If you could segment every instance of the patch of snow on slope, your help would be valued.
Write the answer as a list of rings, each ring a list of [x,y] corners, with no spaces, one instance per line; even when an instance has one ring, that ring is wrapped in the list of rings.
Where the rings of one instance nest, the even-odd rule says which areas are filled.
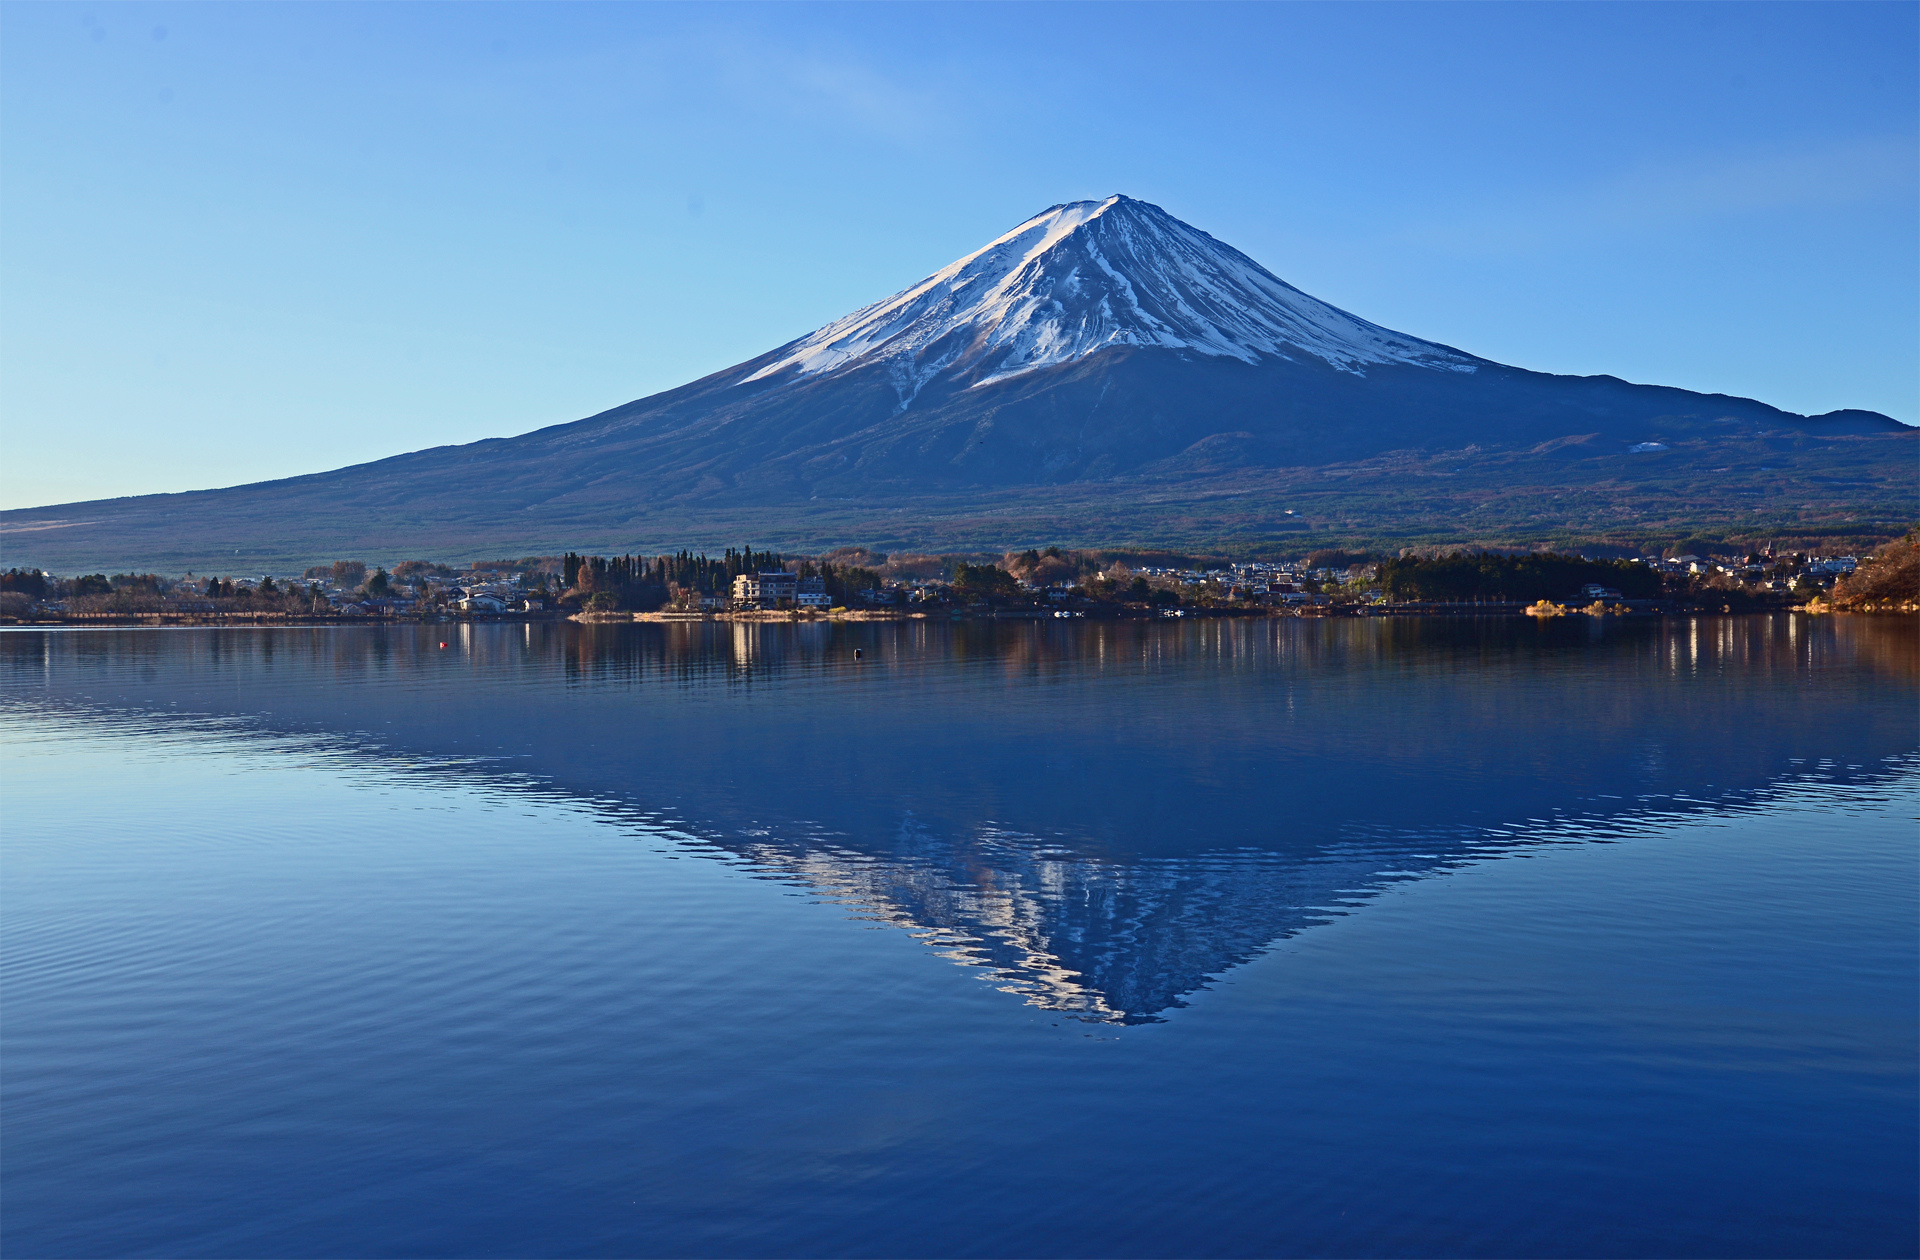
[[[975,386],[1073,360],[1111,346],[1159,347],[1250,361],[1304,351],[1343,371],[1363,373],[1366,365],[1398,363],[1471,373],[1479,361],[1462,353],[1382,328],[1301,293],[1238,252],[1149,204],[1120,196],[1055,206],[901,293],[849,315],[787,346],[779,358],[749,379],[762,379],[794,368],[801,376],[828,373],[885,360],[905,408],[934,376],[948,369],[970,372]]]

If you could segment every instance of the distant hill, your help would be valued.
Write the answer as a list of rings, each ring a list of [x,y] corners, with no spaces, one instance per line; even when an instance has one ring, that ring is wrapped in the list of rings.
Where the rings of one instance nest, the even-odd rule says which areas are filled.
[[[848,544],[932,550],[995,550],[1038,543],[1255,551],[1343,543],[1643,541],[1662,538],[1887,537],[1920,514],[1920,432],[1872,411],[1798,416],[1749,399],[1516,369],[1375,325],[1296,290],[1232,248],[1145,202],[1118,197],[1055,206],[906,290],[746,363],[575,423],[270,483],[0,512],[4,562],[55,568],[280,569],[341,556],[462,558],[582,549],[621,551],[752,543],[808,552]]]

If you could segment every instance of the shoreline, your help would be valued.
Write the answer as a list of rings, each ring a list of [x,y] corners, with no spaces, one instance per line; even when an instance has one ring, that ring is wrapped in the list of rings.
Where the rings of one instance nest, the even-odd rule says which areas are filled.
[[[430,617],[264,613],[84,613],[28,619],[0,619],[0,628],[17,629],[168,627],[315,627],[365,625],[552,624],[567,622],[583,625],[666,624],[779,624],[935,622],[1033,622],[1251,620],[1358,618],[1507,618],[1610,617],[1642,619],[1682,616],[1769,616],[1786,613],[1810,616],[1911,616],[1915,607],[1838,609],[1817,601],[1808,605],[1737,610],[1730,607],[1665,603],[1608,607],[1601,610],[1567,604],[1545,613],[1528,603],[1317,605],[1288,608],[1082,609],[1063,616],[1058,610],[1026,609],[915,611],[873,609],[815,610],[755,610],[700,612],[558,612],[440,615]]]

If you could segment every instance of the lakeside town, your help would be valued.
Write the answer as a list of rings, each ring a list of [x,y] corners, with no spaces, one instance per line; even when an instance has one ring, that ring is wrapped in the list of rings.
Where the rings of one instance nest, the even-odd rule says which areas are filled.
[[[1039,618],[1530,613],[1535,615],[1912,609],[1920,592],[1913,533],[1867,556],[1757,551],[1738,556],[1682,554],[1611,558],[1544,552],[1512,554],[1460,549],[1391,556],[1321,550],[1295,559],[1234,561],[1158,554],[1031,549],[998,557],[878,553],[855,547],[807,558],[741,548],[712,557],[687,551],[654,557],[567,554],[455,565],[407,560],[388,568],[348,559],[290,574],[221,575],[132,573],[63,575],[18,567],[0,574],[0,623],[27,624],[434,619],[572,619],[580,621],[948,617]]]

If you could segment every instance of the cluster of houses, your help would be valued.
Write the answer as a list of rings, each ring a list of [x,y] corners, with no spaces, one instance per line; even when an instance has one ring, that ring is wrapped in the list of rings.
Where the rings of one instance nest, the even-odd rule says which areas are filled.
[[[1690,575],[1708,578],[1723,577],[1748,585],[1776,592],[1786,592],[1798,587],[1830,588],[1839,577],[1852,573],[1857,566],[1857,557],[1850,555],[1765,558],[1757,562],[1717,560],[1692,555],[1668,558],[1647,558],[1643,562],[1665,573]]]
[[[483,614],[513,612],[537,612],[543,609],[545,601],[523,589],[518,575],[503,580],[492,574],[464,574],[449,579],[432,576],[423,579],[429,593],[428,602],[462,612]],[[348,616],[401,615],[418,611],[423,600],[399,595],[380,598],[356,597],[354,592],[342,590],[324,581],[321,586],[333,612]]]
[[[1184,570],[1160,567],[1145,567],[1129,571],[1158,588],[1178,587],[1189,602],[1204,594],[1246,603],[1281,605],[1311,602],[1317,598],[1305,589],[1305,574],[1295,566],[1266,563],[1251,563],[1209,570]],[[889,584],[883,589],[858,592],[857,598],[868,604],[894,604],[925,605],[951,603],[955,598],[951,584],[935,579],[918,579]],[[1062,581],[1041,585],[1015,578],[1017,586],[1025,596],[1058,605],[1068,604],[1082,593],[1078,582]],[[1327,581],[1330,571],[1320,569],[1318,580]],[[1338,580],[1348,580],[1344,570]]]
[[[396,587],[388,597],[366,596],[363,585],[340,585],[324,577],[280,588],[314,590],[338,614],[350,616],[403,615],[419,611],[423,603],[474,614],[542,611],[545,586],[526,575],[479,570],[427,577]],[[1326,601],[1316,592],[1335,585],[1362,596],[1377,571],[1368,563],[1345,568],[1310,568],[1296,564],[1253,562],[1202,570],[1150,567],[1132,570],[1158,588],[1179,590],[1187,603],[1200,597],[1278,606]],[[1738,560],[1687,555],[1667,558],[1645,557],[1640,562],[1663,573],[1733,581],[1758,589],[1779,592],[1827,588],[1857,567],[1856,556],[1767,556]],[[730,592],[694,595],[700,609],[825,610],[832,603],[823,578],[786,571],[761,571],[737,575]],[[847,594],[846,601],[874,606],[951,604],[956,596],[951,584],[935,579],[913,579]],[[1020,580],[1019,587],[1029,597],[1063,607],[1081,592],[1073,581],[1040,586]],[[1592,586],[1581,594],[1597,599],[1618,599],[1618,592]],[[266,579],[234,579],[236,589],[258,590]]]
[[[1158,586],[1179,587],[1188,597],[1206,594],[1238,602],[1284,606],[1324,600],[1311,591],[1328,586],[1352,588],[1369,582],[1377,572],[1372,564],[1315,568],[1275,562],[1251,562],[1207,570],[1146,567],[1134,571]],[[1802,563],[1743,563],[1682,556],[1666,559],[1650,557],[1641,561],[1663,572],[1710,577],[1718,573],[1764,589],[1789,590],[1795,583],[1830,586],[1835,578],[1855,569],[1854,556],[1809,557]],[[762,571],[737,575],[730,593],[698,596],[701,609],[824,610],[832,603],[823,578],[786,571]],[[486,575],[468,573],[443,584],[447,605],[465,612],[539,611],[541,603],[521,589],[518,578],[501,581]],[[854,593],[851,599],[867,605],[950,603],[953,588],[937,580],[912,580]],[[340,612],[409,611],[415,602],[403,599],[343,603],[330,591],[329,596]],[[1077,594],[1075,585],[1066,581],[1039,588],[1025,581],[1018,583],[1026,594],[1057,604],[1067,604]],[[1582,594],[1599,599],[1620,599],[1617,591],[1595,586]]]
[[[1298,566],[1266,562],[1250,562],[1223,569],[1196,570],[1148,567],[1137,571],[1143,576],[1177,585],[1192,592],[1209,591],[1235,601],[1281,605],[1311,602],[1312,597],[1306,589],[1309,581],[1320,583],[1333,582],[1344,584],[1356,577],[1370,575],[1371,567],[1362,566],[1363,573],[1323,568],[1308,570]]]

